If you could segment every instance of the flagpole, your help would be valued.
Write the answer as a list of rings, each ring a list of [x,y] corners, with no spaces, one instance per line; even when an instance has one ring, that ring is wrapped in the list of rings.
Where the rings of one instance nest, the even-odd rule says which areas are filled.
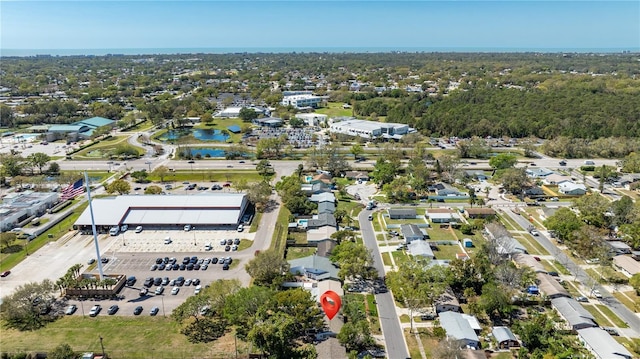
[[[101,258],[100,253],[95,222],[91,196],[88,174],[85,170],[84,175],[86,188],[88,197],[89,205],[91,220],[93,237],[96,251],[97,263],[99,271],[100,280],[104,280],[104,275],[103,271]]]

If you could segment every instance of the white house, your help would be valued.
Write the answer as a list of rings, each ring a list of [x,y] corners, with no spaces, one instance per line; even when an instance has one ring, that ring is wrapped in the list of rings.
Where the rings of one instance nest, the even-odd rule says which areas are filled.
[[[565,195],[582,195],[586,194],[587,190],[584,184],[578,184],[573,182],[567,181],[569,182],[563,182],[558,185],[558,188],[559,192]]]
[[[311,94],[302,94],[296,95],[284,96],[281,102],[282,106],[292,106],[296,108],[301,108],[308,107],[317,108],[324,98],[324,97],[320,96],[316,96]]]

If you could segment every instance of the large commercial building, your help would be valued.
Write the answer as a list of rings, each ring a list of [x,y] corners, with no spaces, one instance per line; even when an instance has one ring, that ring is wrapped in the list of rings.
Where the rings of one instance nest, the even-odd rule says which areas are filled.
[[[339,133],[348,135],[361,137],[367,139],[381,138],[386,139],[393,139],[398,140],[411,131],[408,125],[396,123],[387,123],[363,120],[349,119],[337,122],[335,118],[330,127],[330,131],[333,133]]]
[[[317,108],[324,98],[324,97],[307,94],[303,94],[297,95],[284,96],[281,104],[284,106],[288,106],[290,105],[296,108]]]
[[[36,192],[29,190],[21,193],[9,193],[2,198],[2,203],[0,206],[0,231],[5,232],[21,226],[21,223],[26,221],[31,218],[41,216],[46,213],[47,209],[51,209],[58,200],[59,194],[55,192]]]
[[[46,135],[47,141],[54,141],[59,139],[76,140],[90,138],[97,129],[103,128],[107,128],[111,129],[115,127],[116,121],[100,117],[94,117],[79,121],[66,125],[53,125],[49,127]]]
[[[100,232],[106,232],[110,227],[126,225],[130,227],[141,226],[151,229],[181,229],[186,225],[192,225],[199,229],[233,229],[240,223],[248,205],[248,200],[244,194],[230,194],[170,195],[131,195],[94,199],[93,204],[95,223]],[[75,226],[82,231],[89,231],[91,227],[91,215],[88,207],[76,221]]]

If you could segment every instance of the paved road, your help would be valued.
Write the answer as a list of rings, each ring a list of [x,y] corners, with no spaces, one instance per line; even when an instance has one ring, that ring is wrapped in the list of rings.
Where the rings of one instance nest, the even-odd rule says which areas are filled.
[[[574,275],[576,279],[586,287],[589,288],[596,282],[579,266],[568,257],[560,250],[541,232],[540,235],[534,237],[543,247]],[[596,283],[593,289],[598,289],[604,297],[600,302],[606,305],[619,317],[626,322],[635,333],[635,336],[640,335],[640,317],[639,317],[622,304],[603,287]],[[503,211],[508,215],[523,228],[527,228],[530,224],[527,219],[508,211]],[[592,293],[585,293],[589,295]]]
[[[378,310],[383,335],[385,340],[387,356],[388,358],[397,359],[405,358],[409,357],[405,340],[398,316],[395,309],[395,304],[391,292],[375,294]],[[372,252],[375,267],[380,277],[384,277],[385,275],[383,264],[376,240],[372,224],[368,219],[369,214],[373,211],[363,210],[358,217],[363,237],[364,243]]]

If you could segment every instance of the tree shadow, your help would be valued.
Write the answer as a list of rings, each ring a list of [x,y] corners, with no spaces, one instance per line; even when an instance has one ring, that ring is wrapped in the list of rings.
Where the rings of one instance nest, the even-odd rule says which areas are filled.
[[[21,251],[24,247],[23,245],[17,244],[12,244],[12,245],[2,248],[2,250],[0,250],[1,253],[16,253]]]

